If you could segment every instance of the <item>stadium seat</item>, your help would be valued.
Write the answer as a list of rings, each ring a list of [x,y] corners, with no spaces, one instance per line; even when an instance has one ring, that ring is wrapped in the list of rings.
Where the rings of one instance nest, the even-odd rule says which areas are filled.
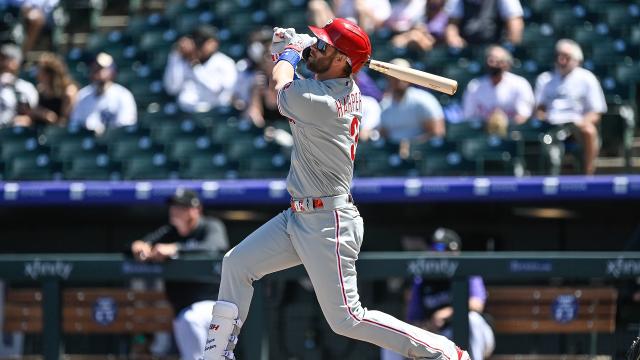
[[[554,8],[549,14],[550,25],[552,25],[557,36],[565,36],[570,34],[573,29],[583,25],[585,21],[585,14],[586,10],[579,5],[567,5]]]
[[[389,177],[400,176],[404,177],[409,176],[416,176],[418,172],[412,159],[403,159],[397,154],[389,154],[379,153],[377,154],[368,154],[368,156],[356,164],[355,169],[357,176],[362,177]]]
[[[190,135],[197,136],[205,134],[205,129],[197,125],[196,122],[190,119],[183,120],[163,121],[150,125],[152,140],[160,144],[167,144],[177,137],[184,135]]]
[[[80,136],[75,137],[68,137],[51,148],[52,157],[57,161],[64,162],[70,161],[74,157],[84,153],[93,153],[101,151],[105,151],[105,147],[101,146],[94,137]]]
[[[289,159],[284,155],[280,153],[267,153],[258,152],[252,156],[240,161],[240,166],[239,177],[244,178],[284,178],[287,176],[289,169]]]
[[[213,144],[211,138],[204,136],[182,135],[173,140],[168,146],[167,154],[171,160],[178,161],[182,163],[195,156],[206,155],[212,155],[224,152],[222,146],[218,144]]]
[[[463,157],[476,163],[476,170],[478,175],[492,174],[509,175],[523,175],[523,143],[517,141],[505,139],[495,136],[488,136],[462,140],[461,151]]]
[[[19,155],[33,153],[38,154],[42,153],[46,153],[49,151],[48,147],[42,146],[38,143],[38,139],[34,137],[26,138],[19,137],[15,138],[8,138],[4,140],[0,143],[0,160],[4,161],[8,161],[14,157]]]
[[[199,155],[189,159],[185,165],[180,168],[180,178],[187,179],[234,179],[238,177],[238,162],[230,162],[224,154],[218,154],[214,155]]]
[[[631,26],[636,25],[640,22],[640,9],[637,3],[624,3],[613,4],[609,4],[604,12],[601,13],[604,21],[610,26],[612,30],[618,33],[627,33]]]
[[[412,142],[410,145],[410,158],[418,161],[426,157],[433,155],[444,155],[458,150],[458,143],[454,141],[447,140],[446,138],[435,137],[423,142]]]
[[[467,160],[458,152],[451,152],[445,155],[433,155],[425,158],[418,162],[420,174],[426,176],[463,176],[474,175],[476,171],[476,167],[475,162]]]
[[[98,153],[94,154],[86,154],[73,158],[65,168],[64,175],[64,179],[75,180],[118,180],[121,176],[120,172],[116,163],[112,162],[108,155],[104,153]]]
[[[138,124],[128,126],[114,127],[108,128],[104,134],[98,139],[99,142],[105,144],[110,144],[124,139],[139,138],[143,136],[150,136],[150,131],[149,129]]]
[[[177,166],[169,162],[166,156],[162,153],[147,153],[134,155],[123,163],[123,178],[127,180],[156,179],[166,179],[177,178]]]
[[[37,133],[34,129],[29,127],[24,127],[14,126],[12,127],[4,127],[0,128],[0,146],[6,139],[15,139],[20,138],[25,139],[37,137]]]
[[[154,144],[149,136],[141,136],[139,137],[135,137],[120,139],[109,144],[108,147],[110,157],[117,161],[124,161],[131,158],[136,155],[161,153],[164,149],[162,145]]]
[[[484,129],[484,123],[481,121],[465,121],[458,123],[454,123],[446,122],[446,139],[450,141],[457,141],[469,138],[484,136],[486,133]]]
[[[51,160],[51,158],[46,154],[28,154],[16,156],[7,163],[5,171],[6,173],[5,179],[10,180],[52,180],[60,176],[59,170],[59,166]]]

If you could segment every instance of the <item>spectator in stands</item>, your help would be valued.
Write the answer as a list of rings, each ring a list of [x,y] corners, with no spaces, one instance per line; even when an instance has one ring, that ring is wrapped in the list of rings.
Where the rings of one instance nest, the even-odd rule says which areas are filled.
[[[21,125],[28,121],[30,112],[38,103],[38,93],[35,87],[29,82],[18,77],[23,59],[22,52],[18,46],[14,44],[5,44],[0,47],[0,127],[8,126]]]
[[[397,6],[394,3],[392,14],[387,21],[388,25],[393,32],[397,34],[391,40],[394,46],[402,48],[407,47],[418,50],[423,52],[431,49],[438,43],[443,41],[445,31],[448,21],[448,14],[444,10],[445,0],[429,0],[425,6],[425,1],[411,0],[406,8],[402,9],[402,12],[396,10]]]
[[[521,43],[524,26],[523,9],[519,0],[494,0],[490,1],[474,0],[449,0],[445,8],[450,19],[445,32],[445,39],[448,46],[455,48],[465,47],[467,43],[474,44],[485,44],[506,42],[515,45]]]
[[[113,57],[103,52],[97,55],[91,66],[91,79],[92,83],[79,90],[77,102],[70,115],[70,125],[77,126],[82,126],[94,131],[99,135],[103,134],[107,128],[131,125],[137,123],[137,109],[135,100],[132,93],[121,85],[114,82],[117,70]]]
[[[54,24],[53,13],[59,3],[59,0],[20,0],[17,2],[21,3],[21,11],[26,29],[26,35],[22,45],[23,54],[27,54],[34,47],[40,35],[45,27],[50,27]]]
[[[388,85],[387,91],[381,103],[382,111],[379,129],[381,136],[396,144],[405,141],[425,141],[431,137],[444,136],[445,130],[443,110],[436,98],[427,91],[413,87],[407,82],[396,79],[392,77],[387,77]],[[409,61],[403,59],[393,59],[391,63],[401,66],[410,67]]]
[[[69,74],[66,65],[58,55],[46,52],[40,56],[37,66],[37,83],[36,87],[39,95],[39,100],[38,104],[31,112],[24,125],[58,125],[62,126],[66,125],[71,111],[75,104],[78,91],[78,87]]]
[[[571,129],[577,130],[578,140],[582,142],[584,150],[584,169],[587,174],[595,174],[595,160],[599,152],[599,139],[597,126],[602,114],[608,111],[603,91],[598,80],[594,74],[580,66],[583,60],[583,53],[578,43],[569,39],[560,39],[556,44],[555,70],[545,72],[538,76],[535,87],[536,117],[541,120],[545,120],[552,124],[571,124]]]
[[[440,281],[431,279],[427,280],[416,276],[413,280],[407,310],[407,317],[410,322],[429,331],[443,335],[451,339],[454,335],[451,322],[454,310],[452,304],[451,283],[446,280]],[[487,359],[492,353],[495,347],[495,339],[493,330],[483,316],[487,293],[482,277],[472,275],[469,279],[469,328],[470,332],[469,351],[472,359],[477,360]],[[458,253],[461,249],[462,243],[459,235],[453,230],[439,227],[434,233],[431,240],[431,250],[440,252],[445,251]],[[381,359],[386,360],[398,360],[403,358],[399,355],[394,353],[383,351]]]
[[[229,247],[225,225],[219,219],[202,215],[202,203],[195,192],[179,188],[169,200],[169,223],[148,234],[142,239],[134,241],[131,245],[131,252],[136,260],[147,262],[162,262],[177,258],[182,255],[198,253],[219,254],[224,253]],[[182,360],[193,360],[200,359],[204,348],[209,324],[211,320],[212,299],[217,298],[218,285],[210,282],[182,282],[166,281],[165,286],[167,296],[173,307],[176,315],[173,323],[174,335]]]
[[[310,23],[315,26],[322,27],[330,20],[337,17],[353,19],[357,23],[366,31],[370,32],[383,26],[385,22],[389,17],[391,13],[391,5],[389,0],[333,0],[331,5],[325,0],[310,0],[308,3],[308,8],[310,15]]]
[[[237,79],[237,72],[234,60],[219,51],[219,41],[216,28],[208,25],[201,25],[190,35],[181,37],[176,43],[174,49],[169,55],[164,75],[164,86],[167,92],[172,95],[177,95],[180,108],[186,112],[207,112],[217,107],[231,105],[233,92]]]
[[[472,80],[468,84],[463,96],[464,117],[468,120],[480,120],[486,122],[488,129],[504,129],[498,132],[505,136],[508,123],[520,124],[525,122],[532,114],[534,106],[534,97],[532,88],[528,81],[522,77],[509,72],[513,62],[511,55],[505,48],[493,44],[486,50],[485,63],[486,75]]]

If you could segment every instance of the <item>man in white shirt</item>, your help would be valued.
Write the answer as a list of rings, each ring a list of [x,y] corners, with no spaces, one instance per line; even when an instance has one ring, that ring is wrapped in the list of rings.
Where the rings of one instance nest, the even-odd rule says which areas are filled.
[[[580,66],[583,60],[583,54],[580,47],[575,41],[568,39],[561,39],[556,44],[555,70],[542,73],[538,76],[535,87],[536,111],[536,116],[553,124],[563,124],[572,123],[578,131],[578,138],[582,142],[584,150],[584,167],[587,174],[595,174],[595,160],[599,152],[599,141],[597,124],[602,114],[608,111],[603,91],[598,80],[594,74]]]
[[[5,44],[0,49],[0,127],[9,126],[21,125],[21,117],[28,115],[29,110],[36,107],[39,99],[37,90],[34,85],[27,81],[18,78],[22,61],[22,53],[19,46],[12,44]]]
[[[203,24],[189,36],[184,36],[177,41],[175,48],[169,55],[164,75],[164,86],[167,93],[178,96],[178,104],[183,111],[191,113],[198,112],[207,112],[217,107],[230,105],[237,78],[237,72],[234,60],[219,51],[219,42],[217,36],[217,30],[213,27]]]
[[[133,94],[129,90],[113,81],[116,74],[116,65],[113,58],[109,54],[99,53],[91,67],[91,77],[92,83],[79,90],[77,102],[70,116],[70,126],[83,126],[99,135],[103,134],[107,128],[134,125],[137,121],[137,108]]]
[[[465,47],[467,43],[478,44],[499,43],[502,39],[513,44],[519,44],[522,39],[522,33],[524,28],[523,9],[519,0],[448,0],[444,10],[449,14],[449,23],[445,31],[445,40],[449,47],[460,48]]]
[[[526,79],[522,77],[509,72],[513,61],[509,52],[500,46],[494,45],[488,48],[486,52],[486,75],[474,79],[469,82],[463,95],[463,104],[464,118],[468,120],[472,119],[486,121],[499,118],[498,113],[504,115],[509,122],[517,124],[524,123],[531,116],[534,106],[534,100],[533,89]]]
[[[444,136],[445,132],[444,115],[442,108],[436,98],[427,91],[413,87],[408,83],[388,76],[388,91],[381,103],[382,110],[380,128],[381,135],[394,143],[400,143],[404,141],[424,141],[433,136]],[[410,67],[409,61],[403,59],[395,59],[390,62],[400,66]]]

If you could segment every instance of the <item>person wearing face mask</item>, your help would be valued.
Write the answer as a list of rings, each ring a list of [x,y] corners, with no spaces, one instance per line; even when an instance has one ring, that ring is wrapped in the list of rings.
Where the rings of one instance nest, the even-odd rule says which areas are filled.
[[[534,104],[534,97],[532,87],[526,79],[509,71],[512,64],[512,58],[509,52],[501,46],[493,45],[487,49],[485,56],[485,75],[470,81],[463,95],[463,106],[464,118],[468,120],[479,120],[487,123],[487,129],[501,129],[506,130],[507,123],[518,124],[524,123],[532,115]],[[498,122],[506,122],[503,124],[495,124]]]
[[[578,43],[569,39],[560,39],[555,46],[556,54],[554,70],[545,72],[538,76],[535,87],[536,115],[540,120],[545,120],[552,124],[570,124],[569,129],[582,144],[584,153],[583,162],[583,167],[586,174],[595,174],[595,160],[599,152],[599,138],[597,125],[603,113],[607,112],[607,106],[602,88],[596,76],[588,70],[580,66],[583,60],[583,53]]]
[[[216,28],[208,25],[202,25],[191,34],[180,38],[176,43],[174,49],[169,55],[163,78],[164,86],[167,93],[178,96],[178,104],[183,111],[191,113],[206,112],[218,107],[231,105],[233,92],[237,79],[237,73],[235,61],[219,51],[219,41]]]
[[[229,248],[229,243],[225,226],[221,220],[203,215],[201,201],[194,191],[179,188],[168,200],[169,208],[169,224],[164,225],[131,244],[131,252],[136,261],[147,262],[163,262],[178,258],[181,254],[198,253],[221,254]],[[211,309],[218,292],[218,283],[209,282],[185,282],[165,281],[165,290],[168,298],[174,309],[176,316],[173,323],[174,335],[182,360],[195,360],[199,358],[205,345],[208,326],[211,320]]]
[[[39,97],[36,88],[29,82],[18,77],[20,71],[22,60],[22,53],[19,47],[13,44],[5,44],[0,47],[0,127],[9,126],[24,125],[24,120],[29,118],[30,109],[37,107]]]
[[[112,56],[103,52],[97,55],[91,66],[91,84],[84,87],[78,92],[76,104],[71,113],[69,122],[69,126],[83,126],[99,135],[103,134],[108,128],[132,125],[137,122],[137,106],[133,95],[128,89],[114,81],[116,74],[116,65]]]

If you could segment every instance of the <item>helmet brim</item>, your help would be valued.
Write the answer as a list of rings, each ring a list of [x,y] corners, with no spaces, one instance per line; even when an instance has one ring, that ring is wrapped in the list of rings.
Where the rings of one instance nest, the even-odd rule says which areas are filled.
[[[315,36],[327,43],[333,46],[335,46],[333,42],[325,29],[314,26],[308,26],[308,28],[312,31]]]

